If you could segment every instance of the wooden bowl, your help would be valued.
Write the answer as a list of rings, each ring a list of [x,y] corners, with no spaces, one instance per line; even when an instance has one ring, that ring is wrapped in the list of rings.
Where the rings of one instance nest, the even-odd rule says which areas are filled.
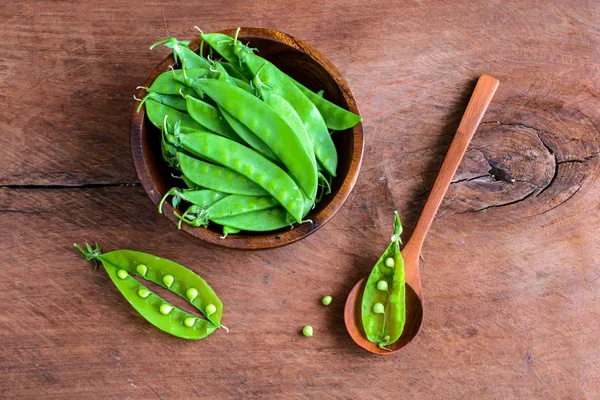
[[[324,197],[306,217],[313,221],[298,226],[265,233],[250,233],[244,232],[221,239],[222,234],[219,226],[211,225],[207,228],[196,228],[183,224],[183,230],[189,234],[210,243],[231,248],[244,249],[262,249],[278,247],[292,243],[308,236],[330,220],[341,207],[349,195],[357,179],[362,159],[364,143],[362,124],[360,123],[350,130],[335,132],[332,136],[338,152],[338,161],[337,177],[333,179],[332,193]],[[239,35],[240,40],[259,50],[258,54],[272,62],[283,71],[312,90],[324,89],[326,98],[340,106],[358,114],[358,108],[350,89],[338,70],[322,55],[308,44],[287,34],[274,30],[254,28],[242,28]],[[165,163],[161,155],[159,130],[153,126],[145,116],[145,107],[138,113],[135,105],[129,134],[133,160],[139,180],[152,202],[157,205],[165,193],[172,187],[182,187],[184,182],[171,176],[176,172]],[[158,75],[168,70],[170,66],[177,68],[172,53],[158,65],[143,84],[148,88]],[[173,214],[173,208],[167,202],[163,210],[166,217],[175,224],[179,221]],[[199,38],[190,43],[190,49],[199,50]],[[235,30],[231,29],[221,32],[231,36],[235,35]],[[146,93],[141,88],[136,96],[141,99]]]

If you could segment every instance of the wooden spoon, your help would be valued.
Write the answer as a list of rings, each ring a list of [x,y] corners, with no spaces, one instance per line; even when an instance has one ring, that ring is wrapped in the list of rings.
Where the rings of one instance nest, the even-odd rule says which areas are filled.
[[[499,84],[499,80],[484,74],[479,78],[471,98],[426,203],[410,239],[401,252],[404,260],[406,279],[406,323],[402,334],[399,340],[383,349],[379,348],[376,343],[369,342],[365,335],[362,324],[361,311],[362,295],[367,278],[363,278],[354,286],[347,299],[345,306],[344,317],[347,330],[356,344],[370,352],[378,354],[391,354],[400,350],[415,338],[419,332],[423,318],[423,300],[421,283],[419,273],[419,258],[424,240],[455,173],[482,118]]]

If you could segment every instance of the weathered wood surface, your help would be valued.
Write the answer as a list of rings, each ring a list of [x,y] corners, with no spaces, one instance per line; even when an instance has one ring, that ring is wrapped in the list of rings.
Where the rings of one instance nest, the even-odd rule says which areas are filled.
[[[310,0],[301,2],[110,2],[106,5],[80,2],[5,2],[0,11],[0,166],[0,376],[0,398],[304,398],[600,398],[600,240],[599,236],[600,106],[600,5],[596,2],[323,2]],[[351,198],[331,222],[309,238],[285,248],[248,253],[207,246],[179,232],[154,209],[137,182],[130,158],[128,135],[133,90],[165,55],[165,50],[147,51],[148,43],[168,35],[192,37],[194,24],[208,31],[243,25],[284,30],[313,44],[341,70],[352,87],[365,120],[366,150],[361,176]],[[394,357],[378,358],[355,346],[343,328],[343,301],[354,283],[370,269],[389,239],[394,207],[401,211],[408,236],[437,172],[477,76],[484,71],[502,82],[424,246],[422,269],[425,315],[423,330],[415,342]],[[93,271],[72,247],[72,242],[97,241],[107,250],[126,248],[148,251],[188,265],[207,279],[227,305],[224,323],[232,329],[195,343],[175,339],[150,327],[125,303],[101,269]],[[315,327],[315,337],[307,339],[297,333],[305,323]],[[328,309],[318,302],[325,293],[335,297]]]

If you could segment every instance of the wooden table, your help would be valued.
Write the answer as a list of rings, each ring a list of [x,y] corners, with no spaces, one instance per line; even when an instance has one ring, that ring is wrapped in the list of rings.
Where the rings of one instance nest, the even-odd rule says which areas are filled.
[[[498,2],[286,1],[122,2],[5,2],[0,11],[0,130],[0,394],[1,398],[87,399],[282,398],[524,398],[600,398],[600,206],[600,37],[600,4],[594,1],[554,2]],[[349,201],[330,223],[308,238],[286,248],[257,252],[233,251],[198,243],[158,214],[137,181],[130,157],[128,134],[134,89],[167,53],[165,48],[148,51],[149,43],[167,36],[194,37],[194,24],[209,32],[240,25],[279,29],[300,37],[320,50],[343,72],[353,90],[365,121],[366,149],[360,178]],[[394,357],[373,356],[354,345],[344,329],[342,312],[345,298],[354,283],[368,272],[389,241],[394,208],[401,213],[408,239],[478,75],[484,72],[501,79],[500,87],[439,213],[423,251],[422,276],[426,306],[423,329],[416,341]],[[72,245],[95,240],[107,250],[127,248],[150,252],[190,266],[213,286],[227,307],[224,321],[231,333],[219,332],[200,342],[182,341],[155,330],[128,306],[101,268],[94,271]],[[297,332],[308,323],[316,329],[314,338],[305,338]],[[320,305],[322,295],[334,296],[330,307]]]

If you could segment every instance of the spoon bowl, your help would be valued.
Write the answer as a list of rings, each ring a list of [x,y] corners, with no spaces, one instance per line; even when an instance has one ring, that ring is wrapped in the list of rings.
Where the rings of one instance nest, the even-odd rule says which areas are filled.
[[[395,342],[382,348],[368,340],[363,329],[362,318],[362,299],[367,277],[361,279],[354,287],[350,293],[345,304],[344,317],[346,327],[350,335],[357,345],[372,353],[383,355],[396,353],[402,349],[418,335],[422,324],[424,307],[419,270],[419,258],[424,240],[455,173],[482,118],[499,84],[498,80],[490,76],[483,74],[479,79],[432,189],[411,237],[407,244],[401,251],[404,262],[406,293],[405,297],[406,309],[406,319],[403,332],[399,339]]]
[[[421,299],[410,285],[406,283],[406,312],[407,318],[404,331],[398,340],[384,349],[380,348],[376,343],[369,342],[366,338],[362,325],[361,312],[361,303],[362,295],[367,278],[365,277],[354,286],[349,295],[346,302],[344,314],[345,323],[349,333],[357,345],[372,353],[387,355],[395,353],[404,347],[416,337],[420,330],[423,318],[423,304]]]

